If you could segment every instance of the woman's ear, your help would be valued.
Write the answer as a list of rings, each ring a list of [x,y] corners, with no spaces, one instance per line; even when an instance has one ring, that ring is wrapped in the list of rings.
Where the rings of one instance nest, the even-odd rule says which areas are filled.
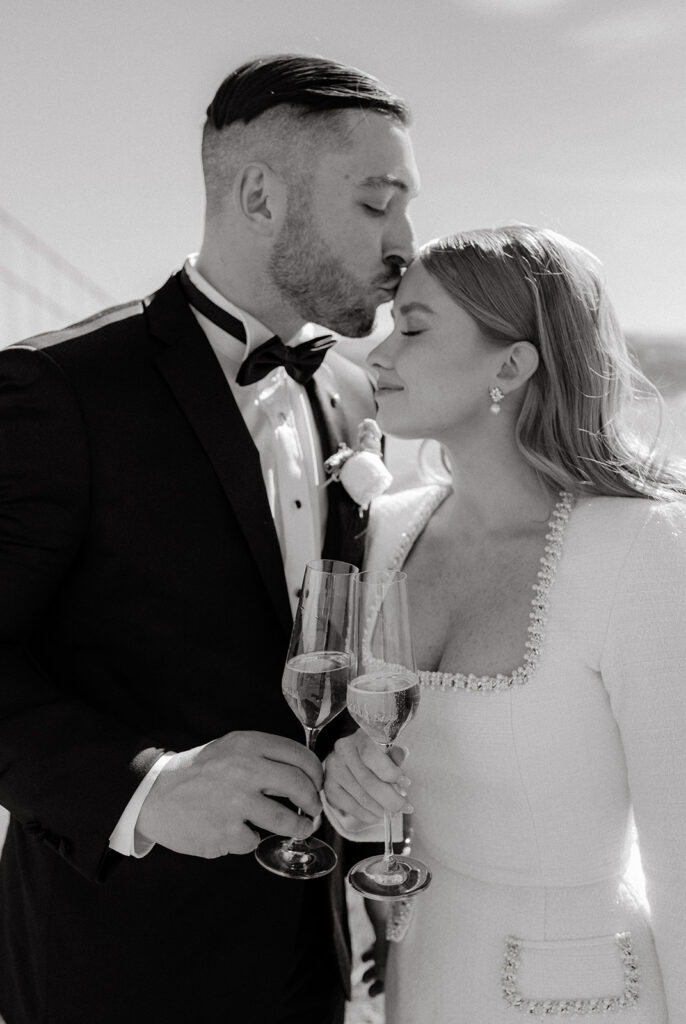
[[[282,216],[286,207],[286,190],[285,185],[266,163],[255,163],[246,164],[238,174],[234,186],[234,201],[238,212],[251,229],[262,235],[273,236],[278,230]]]
[[[511,393],[525,384],[534,375],[539,363],[539,354],[535,345],[528,341],[519,341],[512,344],[507,351],[507,357],[503,362],[497,376],[498,383],[506,393]]]

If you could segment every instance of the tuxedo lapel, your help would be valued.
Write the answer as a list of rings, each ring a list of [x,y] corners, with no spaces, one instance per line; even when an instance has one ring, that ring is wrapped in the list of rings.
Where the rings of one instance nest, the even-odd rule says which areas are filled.
[[[279,543],[267,499],[257,450],[209,343],[189,308],[177,280],[174,276],[150,301],[147,312],[152,334],[163,342],[157,357],[157,365],[210,460],[252,553],[256,565],[274,604],[286,634],[290,635],[292,619]]]
[[[339,482],[331,482],[325,487],[328,498],[327,522],[322,557],[342,560],[360,566],[364,550],[364,535],[367,525],[368,513],[360,514],[359,508]],[[324,459],[335,453],[341,443],[346,443],[353,447],[357,439],[352,437],[334,375],[325,362],[307,386],[315,424],[319,434]]]

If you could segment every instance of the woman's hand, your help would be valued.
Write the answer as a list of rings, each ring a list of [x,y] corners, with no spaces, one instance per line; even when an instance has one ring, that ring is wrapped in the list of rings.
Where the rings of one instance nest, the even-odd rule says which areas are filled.
[[[397,745],[387,754],[360,729],[351,735],[338,740],[325,763],[325,776],[324,793],[331,808],[342,820],[347,830],[354,832],[378,823],[386,811],[392,814],[413,812],[407,801],[407,791],[410,781],[403,773],[401,767],[408,751]]]
[[[387,904],[382,902],[364,899],[364,903],[366,911],[374,931],[374,940],[372,944],[362,955],[361,960],[368,965],[362,976],[362,981],[368,985],[368,993],[370,997],[375,997],[384,991],[385,983],[386,963],[389,943],[386,934],[386,926],[389,908]]]

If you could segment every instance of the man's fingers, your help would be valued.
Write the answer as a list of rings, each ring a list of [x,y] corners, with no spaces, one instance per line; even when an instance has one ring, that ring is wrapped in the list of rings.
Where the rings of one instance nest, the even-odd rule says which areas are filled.
[[[323,769],[318,757],[302,744],[288,738],[261,732],[233,732],[223,738],[238,752],[260,757],[270,761],[298,768],[308,776],[317,791],[321,789],[323,781]]]
[[[138,834],[179,853],[209,858],[230,854],[245,854],[255,849],[260,839],[255,828],[286,836],[306,837],[314,830],[313,818],[321,812],[320,790],[324,771],[317,758],[303,746],[291,740],[262,733],[234,732],[197,748],[174,755],[162,770],[146,798],[140,811],[137,826]],[[269,796],[285,797],[286,807]],[[301,817],[295,813],[298,806],[305,812]]]
[[[314,822],[305,815],[299,815],[294,811],[260,794],[252,802],[250,813],[250,820],[253,824],[270,833],[287,837],[302,839],[309,837],[314,829]]]
[[[221,853],[230,852],[234,854],[246,854],[252,852],[257,846],[261,840],[260,835],[245,822],[233,830],[230,839],[230,847]]]
[[[261,794],[286,798],[296,807],[301,809],[312,818],[316,817],[322,810],[321,800],[310,778],[298,768],[264,760],[258,765],[254,778],[254,788]]]

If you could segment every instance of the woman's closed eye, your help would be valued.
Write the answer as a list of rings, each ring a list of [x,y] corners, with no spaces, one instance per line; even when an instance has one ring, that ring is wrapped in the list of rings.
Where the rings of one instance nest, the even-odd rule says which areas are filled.
[[[364,209],[374,216],[384,216],[387,212],[386,208],[378,208],[373,206],[369,204],[363,204]]]
[[[421,329],[419,330],[409,330],[400,332],[402,336],[409,337],[415,336],[425,332]]]

